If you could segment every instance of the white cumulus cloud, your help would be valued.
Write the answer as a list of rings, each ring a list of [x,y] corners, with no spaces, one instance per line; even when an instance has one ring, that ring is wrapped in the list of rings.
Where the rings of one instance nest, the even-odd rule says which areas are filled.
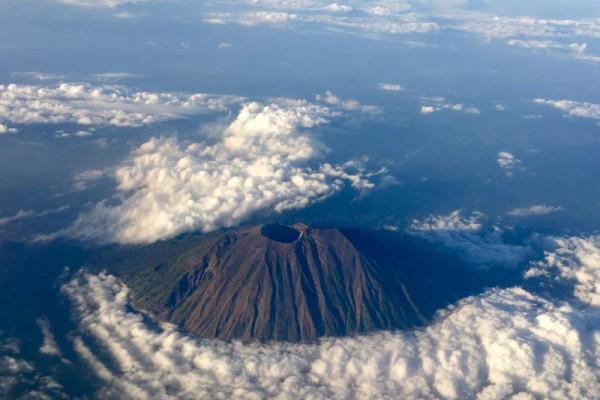
[[[445,110],[467,114],[479,114],[481,113],[479,109],[473,106],[466,106],[462,103],[453,103],[447,102],[445,98],[441,97],[422,97],[421,100],[430,103],[421,106],[420,113],[423,114],[430,114],[441,111]]]
[[[420,113],[423,114],[430,114],[435,112],[437,110],[432,106],[425,106],[425,105],[421,107]]]
[[[583,302],[596,307],[600,307],[600,236],[583,237],[551,238],[548,252],[546,251],[544,260],[536,263],[526,272],[526,277],[547,276],[554,276],[554,280],[571,282],[574,286],[574,296]]]
[[[517,158],[512,154],[506,151],[498,152],[497,159],[498,166],[504,170],[507,176],[512,177],[517,170],[523,170],[522,161]]]
[[[332,3],[328,5],[323,7],[323,10],[336,13],[346,13],[352,11],[353,9],[352,7],[347,5],[335,3]]]
[[[90,211],[81,215],[66,233],[80,238],[123,243],[144,243],[174,236],[183,232],[195,230],[208,231],[221,227],[236,225],[257,211],[273,210],[279,212],[289,209],[302,208],[328,197],[342,189],[347,183],[359,190],[370,189],[373,185],[357,161],[342,165],[313,164],[325,148],[303,130],[326,123],[333,114],[328,108],[303,101],[288,101],[268,105],[249,103],[244,105],[236,118],[213,144],[200,143],[184,144],[173,138],[153,138],[138,148],[115,172],[119,195],[117,199],[100,202]]]

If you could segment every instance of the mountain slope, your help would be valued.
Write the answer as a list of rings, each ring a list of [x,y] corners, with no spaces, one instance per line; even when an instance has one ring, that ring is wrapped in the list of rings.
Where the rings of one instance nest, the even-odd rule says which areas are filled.
[[[133,289],[137,304],[159,316],[203,337],[222,339],[312,341],[322,336],[336,336],[382,329],[403,328],[419,325],[424,321],[412,303],[406,289],[395,275],[360,253],[338,229],[313,229],[300,224],[289,227],[273,224],[228,232],[207,238],[200,237],[181,254],[174,255],[169,262],[137,269],[121,268],[121,275]]]
[[[190,234],[146,246],[107,249],[89,265],[116,274],[132,289],[134,304],[163,320],[172,322],[189,331],[206,338],[253,340],[313,341],[323,336],[339,336],[385,329],[399,329],[421,326],[434,318],[437,311],[467,296],[477,294],[491,286],[510,286],[521,277],[518,270],[476,268],[465,264],[443,249],[433,248],[430,243],[396,232],[329,229],[317,229],[298,224],[289,227],[273,224],[204,234]]]

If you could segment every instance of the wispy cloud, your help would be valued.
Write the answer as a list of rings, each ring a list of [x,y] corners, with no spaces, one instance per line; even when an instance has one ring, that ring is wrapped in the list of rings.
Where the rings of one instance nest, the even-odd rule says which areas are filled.
[[[7,225],[26,219],[37,218],[55,214],[60,213],[69,209],[71,205],[66,205],[54,209],[42,210],[44,211],[24,210],[22,209],[10,216],[6,217],[0,218],[0,228]]]
[[[378,85],[380,89],[384,91],[395,92],[399,92],[403,90],[404,90],[402,86],[398,84],[388,83],[381,83]]]
[[[507,214],[513,216],[518,217],[541,216],[555,213],[564,210],[562,207],[545,205],[534,205],[529,207],[523,208],[516,208],[508,212]]]
[[[408,232],[430,241],[442,244],[448,248],[456,250],[460,256],[473,263],[484,265],[501,265],[514,266],[526,259],[530,252],[528,246],[506,243],[503,238],[504,234],[503,230],[497,226],[486,223],[486,216],[479,212],[474,212],[469,215],[465,215],[462,210],[456,210],[446,215],[429,215],[422,219],[413,220]]]

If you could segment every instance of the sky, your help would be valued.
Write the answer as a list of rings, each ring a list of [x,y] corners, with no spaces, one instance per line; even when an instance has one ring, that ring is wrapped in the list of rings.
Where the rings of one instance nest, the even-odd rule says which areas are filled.
[[[314,346],[201,342],[171,327],[152,328],[130,305],[130,290],[110,274],[94,275],[71,264],[67,279],[57,257],[47,285],[73,325],[67,333],[54,313],[36,310],[25,333],[4,322],[0,327],[0,395],[74,396],[80,386],[57,372],[82,364],[94,379],[91,397],[191,398],[196,394],[234,398],[289,396],[321,398],[413,397],[426,398],[592,398],[600,396],[600,299],[600,213],[600,3],[589,0],[504,1],[496,0],[354,0],[335,2],[320,0],[5,0],[0,3],[0,246],[7,250],[21,245],[53,249],[59,241],[75,241],[81,247],[148,244],[182,235],[275,220],[399,232],[456,255],[472,268],[505,269],[522,277],[522,285],[488,290],[443,310],[432,325],[414,332],[384,332],[359,338],[328,339]],[[36,257],[6,257],[2,268],[25,272]]]

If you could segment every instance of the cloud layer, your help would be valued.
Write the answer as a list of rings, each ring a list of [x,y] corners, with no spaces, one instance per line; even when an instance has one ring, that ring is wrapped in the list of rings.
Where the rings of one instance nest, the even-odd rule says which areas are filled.
[[[234,23],[249,26],[260,25],[283,26],[309,24],[315,24],[339,31],[344,31],[371,36],[372,35],[388,34],[395,35],[433,32],[439,30],[439,25],[411,11],[411,6],[406,2],[391,2],[369,5],[358,3],[354,6],[323,1],[237,1],[253,7],[250,11],[245,7],[240,7],[229,12],[214,12],[206,15],[205,22],[216,24]]]
[[[112,85],[94,86],[89,84],[63,83],[55,86],[16,85],[18,84],[0,85],[0,123],[5,122],[16,124],[47,123],[73,123],[83,125],[109,125],[121,127],[135,127],[194,114],[209,112],[226,111],[231,104],[239,103],[241,99],[236,97],[204,94],[158,93],[131,90],[125,87]]]
[[[479,11],[468,0],[440,0],[368,1],[347,1],[342,4],[321,0],[239,0],[233,2],[238,8],[230,8],[228,12],[208,12],[204,22],[224,24],[235,23],[248,26],[263,25],[292,27],[305,25],[320,26],[324,29],[363,35],[374,39],[383,35],[424,34],[442,31],[449,32],[461,32],[478,36],[486,41],[495,40],[503,41],[510,46],[516,46],[536,51],[543,50],[561,55],[591,62],[600,62],[600,56],[586,54],[588,44],[582,40],[595,40],[600,37],[600,22],[596,19],[548,19],[529,16],[506,16],[483,11],[488,7],[479,3]]]
[[[329,108],[302,101],[283,100],[269,105],[250,103],[244,105],[236,118],[213,144],[200,143],[184,144],[173,138],[153,138],[141,146],[116,170],[115,177],[120,195],[116,201],[105,201],[98,204],[89,212],[79,217],[66,234],[85,239],[124,243],[146,243],[194,230],[208,231],[237,224],[257,211],[272,210],[279,212],[289,209],[306,207],[339,191],[348,183],[360,191],[374,186],[358,163],[352,162],[343,165],[315,164],[313,160],[319,157],[324,150],[323,146],[304,131],[325,123],[335,114]]]
[[[338,339],[326,339],[317,345],[259,344],[247,345],[208,340],[199,341],[178,332],[170,325],[155,330],[147,324],[142,316],[129,308],[131,293],[114,276],[81,274],[63,288],[74,304],[81,331],[74,341],[79,355],[93,367],[106,384],[99,397],[114,398],[256,398],[368,399],[373,398],[473,399],[594,398],[600,397],[600,308],[600,291],[589,285],[590,277],[597,279],[600,268],[600,238],[557,238],[538,268],[557,268],[574,283],[577,297],[586,300],[590,306],[582,308],[573,301],[552,302],[521,288],[492,290],[480,296],[465,299],[441,314],[437,322],[422,330]],[[91,344],[100,346],[102,352],[91,351]]]

